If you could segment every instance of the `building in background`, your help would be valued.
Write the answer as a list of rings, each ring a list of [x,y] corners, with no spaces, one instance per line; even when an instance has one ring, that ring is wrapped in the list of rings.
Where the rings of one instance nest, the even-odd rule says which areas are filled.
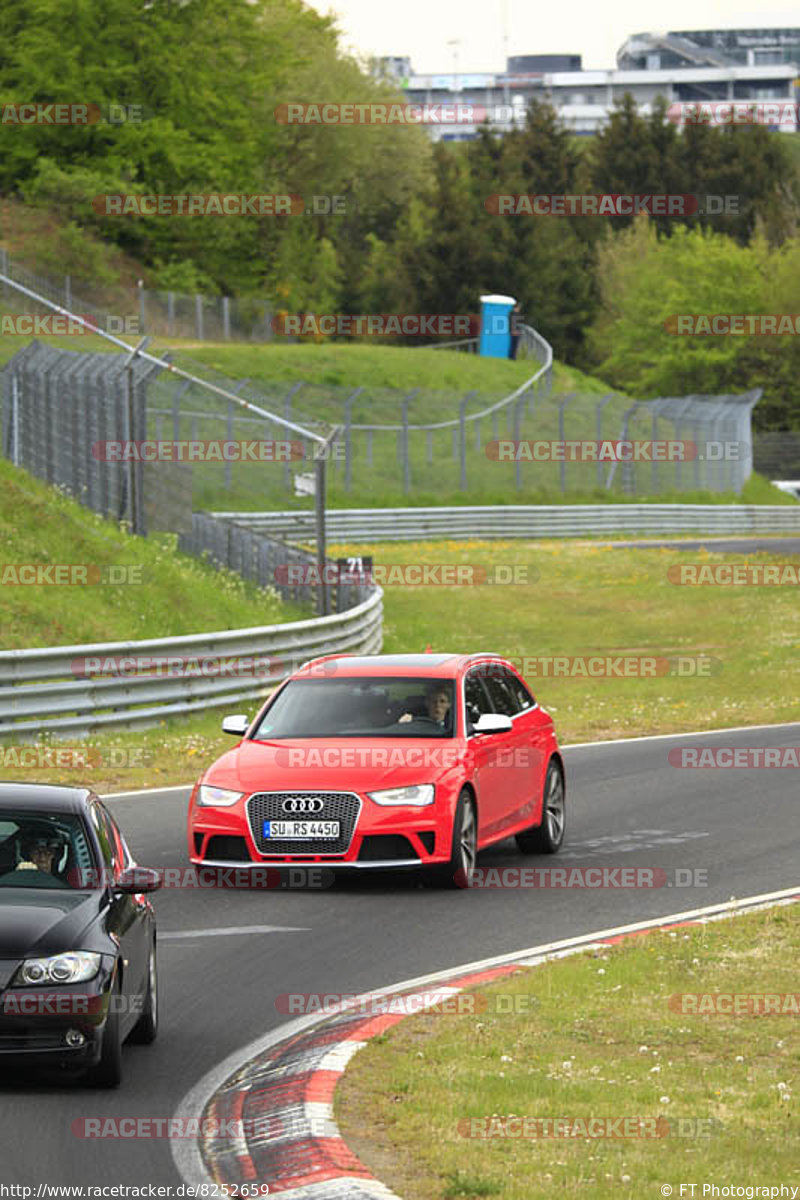
[[[408,58],[382,59],[384,73],[396,79],[411,102],[430,105],[471,105],[475,111],[476,120],[428,125],[433,140],[472,140],[486,115],[492,127],[504,133],[524,123],[526,107],[533,98],[547,101],[556,109],[563,124],[578,135],[595,134],[606,122],[617,102],[629,92],[643,115],[648,115],[657,96],[663,96],[667,103],[716,100],[800,101],[800,28],[634,34],[618,51],[616,70],[583,70],[580,54],[521,55],[507,58],[505,73],[492,74],[445,73],[427,76],[414,74]],[[775,127],[786,133],[798,131],[795,114]]]

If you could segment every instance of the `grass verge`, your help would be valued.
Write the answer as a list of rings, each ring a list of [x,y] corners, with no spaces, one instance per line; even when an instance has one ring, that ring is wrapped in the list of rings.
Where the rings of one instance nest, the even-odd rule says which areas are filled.
[[[427,1014],[408,1018],[367,1044],[351,1063],[335,1094],[335,1115],[344,1138],[367,1167],[406,1200],[471,1200],[478,1197],[524,1200],[540,1195],[571,1197],[635,1197],[679,1194],[680,1180],[747,1187],[796,1181],[798,1055],[800,1051],[799,1015],[687,1015],[680,994],[794,994],[800,941],[800,907],[793,905],[685,930],[658,932],[605,949],[527,969],[476,993],[486,999],[486,1010],[468,1015]],[[645,1136],[604,1136],[617,1118],[633,1118]],[[552,1136],[554,1118],[565,1119],[560,1136]],[[527,1126],[507,1119],[532,1117]],[[611,1124],[580,1126],[598,1118]],[[530,1136],[502,1136],[518,1130]]]
[[[177,552],[175,535],[134,536],[0,458],[0,647],[5,650],[32,647],[161,637],[306,619],[310,613],[283,602],[274,590],[257,588],[232,572],[218,571],[203,561]],[[32,564],[43,567],[56,564],[88,567],[87,583],[15,586],[16,567]],[[102,582],[113,569],[119,582]]]

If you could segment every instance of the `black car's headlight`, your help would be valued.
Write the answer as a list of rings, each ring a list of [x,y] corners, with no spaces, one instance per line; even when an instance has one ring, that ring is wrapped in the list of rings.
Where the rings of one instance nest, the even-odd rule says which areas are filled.
[[[99,971],[102,955],[94,952],[77,951],[60,954],[52,957],[27,959],[18,969],[11,982],[11,986],[32,986],[44,984],[70,984],[86,982],[94,978]]]

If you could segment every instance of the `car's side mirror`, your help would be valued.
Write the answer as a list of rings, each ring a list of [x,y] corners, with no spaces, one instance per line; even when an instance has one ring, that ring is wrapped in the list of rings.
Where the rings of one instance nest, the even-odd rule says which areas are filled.
[[[127,894],[147,893],[157,891],[162,885],[162,879],[160,873],[153,869],[137,866],[128,868],[121,872],[113,886],[114,891]]]
[[[222,732],[243,738],[249,726],[250,722],[248,716],[241,714],[225,716],[222,722]]]
[[[513,726],[512,719],[508,716],[503,714],[489,713],[483,713],[473,727],[475,733],[484,735],[508,732],[512,730]]]

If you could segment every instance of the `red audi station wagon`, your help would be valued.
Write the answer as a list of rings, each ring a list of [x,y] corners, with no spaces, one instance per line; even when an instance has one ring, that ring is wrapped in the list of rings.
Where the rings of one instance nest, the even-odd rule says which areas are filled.
[[[511,664],[492,653],[465,656],[426,653],[417,655],[331,656],[305,663],[275,691],[252,722],[244,715],[225,717],[222,729],[242,739],[207,770],[193,789],[187,818],[190,861],[205,867],[321,865],[343,870],[423,868],[442,884],[467,887],[479,850],[513,835],[521,852],[551,854],[561,848],[565,827],[565,773],[551,715],[540,706]]]

